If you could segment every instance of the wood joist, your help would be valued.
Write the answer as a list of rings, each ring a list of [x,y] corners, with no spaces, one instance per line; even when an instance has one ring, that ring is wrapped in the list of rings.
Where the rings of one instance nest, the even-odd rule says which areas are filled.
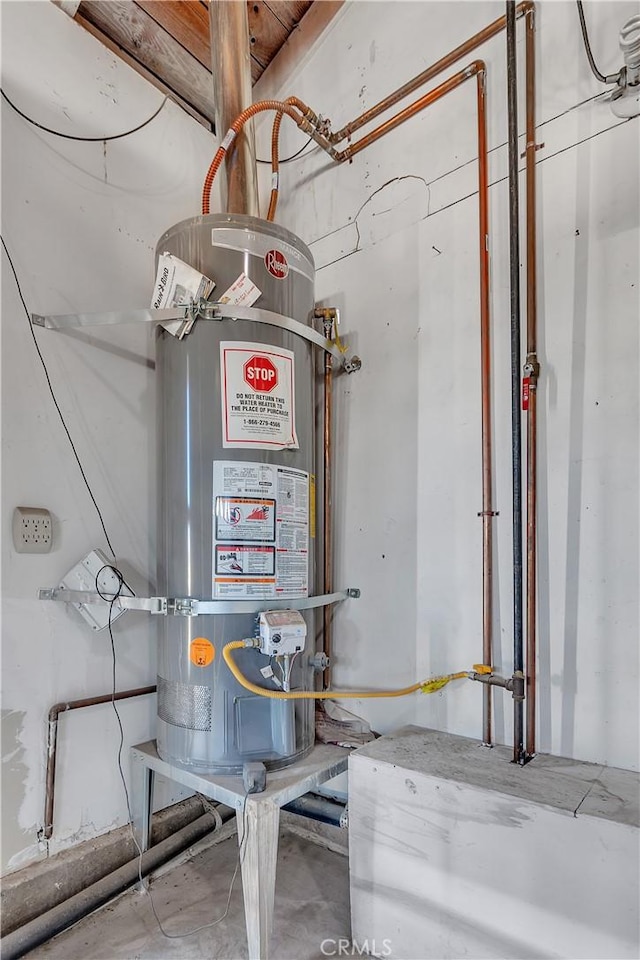
[[[75,19],[157,86],[208,125],[213,125],[214,117],[208,6],[207,0],[82,0],[75,11]],[[256,0],[247,4],[251,47],[252,79],[254,84],[311,6],[312,0]],[[68,3],[57,3],[73,15]]]

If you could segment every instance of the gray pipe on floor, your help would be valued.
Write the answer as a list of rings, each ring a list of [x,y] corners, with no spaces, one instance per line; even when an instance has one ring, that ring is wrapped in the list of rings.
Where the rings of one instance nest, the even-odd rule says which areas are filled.
[[[282,809],[289,812],[330,825],[343,828],[348,825],[346,804],[317,794],[307,793],[285,805]]]
[[[67,928],[138,882],[139,878],[139,858],[136,857],[99,881],[4,937],[1,943],[1,960],[15,960]],[[216,826],[211,814],[205,814],[143,853],[140,871],[143,877],[178,855],[193,844],[215,830]],[[231,808],[220,807],[219,812],[224,823],[235,815]]]

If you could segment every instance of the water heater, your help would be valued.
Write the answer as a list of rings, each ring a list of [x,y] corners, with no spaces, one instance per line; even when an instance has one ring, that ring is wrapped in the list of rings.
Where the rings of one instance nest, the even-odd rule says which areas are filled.
[[[240,601],[295,600],[315,593],[314,539],[315,535],[315,374],[313,348],[308,341],[283,328],[255,322],[199,318],[183,338],[160,325],[157,330],[158,492],[157,592],[165,596]],[[312,748],[314,740],[313,700],[272,700],[251,694],[234,680],[221,655],[226,642],[255,636],[259,624],[255,613],[224,615],[159,617],[157,748],[163,759],[204,772],[236,773],[248,761],[261,760],[272,770],[298,760]],[[175,225],[160,238],[155,255],[172,254],[215,282],[213,301],[256,287],[260,297],[255,306],[304,323],[312,323],[314,312],[314,263],[310,251],[295,235],[272,223],[244,215],[198,216]],[[279,681],[269,657],[252,648],[236,655],[243,674],[254,682],[275,688]],[[313,612],[306,612],[308,643],[292,664],[291,687],[302,690],[313,688]]]

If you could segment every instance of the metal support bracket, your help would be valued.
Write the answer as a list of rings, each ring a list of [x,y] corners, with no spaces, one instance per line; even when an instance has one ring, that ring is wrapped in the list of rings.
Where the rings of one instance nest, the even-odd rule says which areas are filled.
[[[332,355],[346,372],[352,372],[362,365],[358,357],[349,358],[333,343],[313,328],[292,318],[267,310],[235,306],[201,299],[201,300],[170,309],[133,309],[125,311],[62,315],[44,315],[32,314],[32,324],[54,330],[134,323],[146,323],[156,325],[171,321],[182,320],[181,338],[188,335],[196,320],[220,322],[224,320],[258,322],[290,331]]]
[[[148,612],[153,615],[171,615],[192,617],[199,616],[260,613],[266,610],[283,609],[309,610],[331,605],[349,599],[358,599],[361,591],[357,588],[349,588],[345,590],[319,596],[282,600],[237,601],[215,600],[203,600],[192,598],[177,598],[155,597],[146,598],[123,596],[115,599],[105,598],[96,592],[67,590],[63,588],[44,588],[39,591],[39,599],[72,603],[110,605],[122,610],[135,610]]]

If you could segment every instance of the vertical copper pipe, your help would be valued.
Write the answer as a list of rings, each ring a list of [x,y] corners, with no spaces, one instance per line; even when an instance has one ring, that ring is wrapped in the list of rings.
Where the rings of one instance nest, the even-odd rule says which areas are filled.
[[[56,703],[50,709],[48,717],[47,758],[43,839],[50,840],[53,833],[53,825],[55,790],[55,780],[57,745],[57,726],[60,713],[95,705],[108,703],[154,693],[157,689],[155,685],[120,692],[115,694],[111,693],[94,697]]]
[[[483,582],[483,663],[491,666],[493,658],[493,547],[493,483],[491,405],[490,293],[489,250],[488,155],[486,124],[486,65],[482,60],[477,60],[381,124],[354,144],[338,154],[336,159],[341,161],[349,159],[399,125],[441,98],[475,75],[477,87],[479,231],[480,287],[481,399],[482,466]],[[330,500],[330,476],[327,480],[327,465],[330,461],[330,435],[326,435],[330,424],[326,403],[330,393],[327,389],[327,363],[331,377],[331,358],[328,354],[325,364],[325,523],[328,516],[327,492]],[[483,685],[483,712],[482,735],[484,744],[492,745],[492,705],[490,685]],[[324,609],[325,651],[328,656],[331,647],[330,610]],[[325,592],[331,592],[331,573],[326,543],[330,543],[325,527]]]
[[[209,7],[216,133],[220,141],[224,138],[232,123],[252,102],[251,67],[247,5],[233,0],[212,0]],[[222,206],[228,212],[259,216],[258,203],[257,173],[253,124],[251,120],[238,135],[227,151],[225,157],[226,183],[222,187]]]
[[[477,91],[479,225],[480,291],[481,404],[482,442],[482,505],[483,553],[483,663],[492,667],[493,653],[492,629],[493,625],[493,502],[491,403],[490,297],[489,292],[489,230],[488,207],[488,160],[486,126],[486,70],[484,64],[476,73]],[[492,697],[491,686],[483,684],[483,715],[482,736],[484,745],[492,745]]]
[[[324,565],[323,584],[324,594],[330,594],[333,589],[332,564],[332,494],[333,400],[333,364],[331,354],[325,352],[324,367],[324,441],[323,482],[323,553]],[[323,609],[323,650],[329,661],[329,665],[324,672],[323,687],[329,689],[331,681],[332,630],[332,608],[326,605]]]
[[[526,86],[526,201],[527,223],[526,247],[527,265],[527,331],[526,336],[527,352],[525,372],[530,381],[527,416],[526,531],[526,754],[530,759],[536,752],[536,679],[537,559],[537,382],[539,371],[537,355],[536,185],[535,156],[535,12],[533,7],[527,11],[525,21]]]

